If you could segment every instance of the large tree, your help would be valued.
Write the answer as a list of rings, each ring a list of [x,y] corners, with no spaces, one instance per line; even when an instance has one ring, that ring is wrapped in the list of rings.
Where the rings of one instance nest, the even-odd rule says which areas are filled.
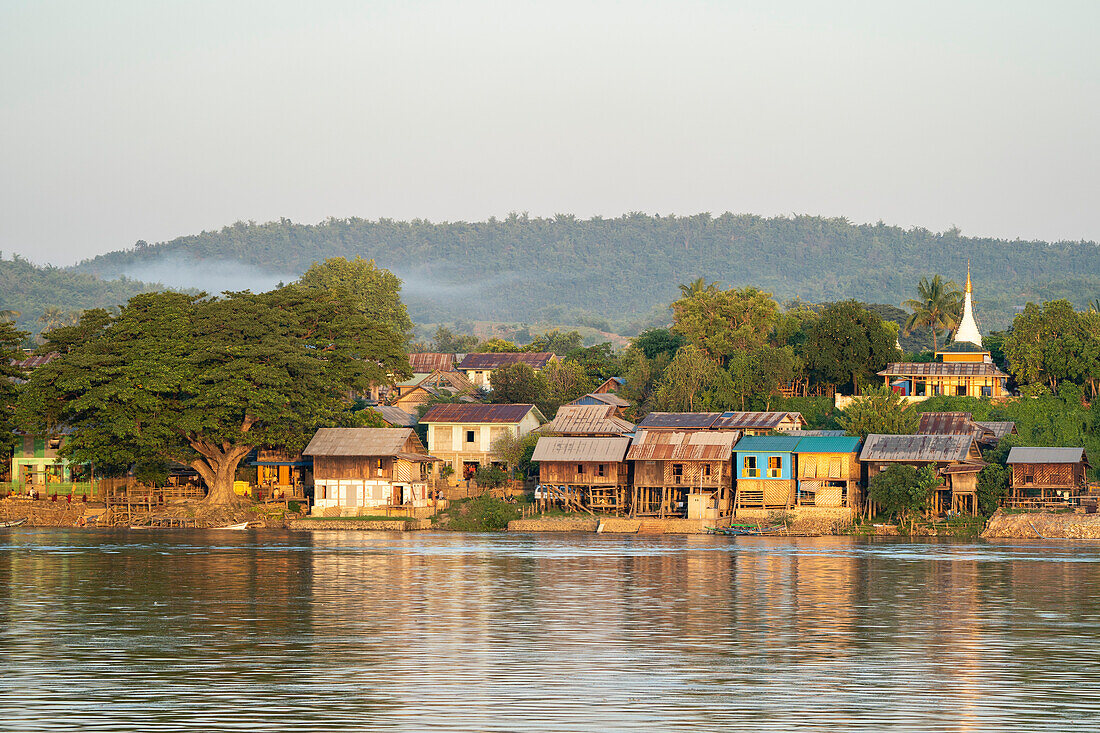
[[[14,363],[23,359],[20,346],[28,334],[16,329],[13,323],[0,319],[0,456],[7,456],[7,452],[13,447],[15,426],[14,418],[17,395],[16,380],[26,376]]]
[[[67,345],[68,352],[32,373],[22,404],[22,417],[33,430],[50,433],[63,423],[74,430],[64,450],[71,459],[121,469],[137,462],[155,460],[178,461],[195,469],[209,487],[208,505],[234,503],[233,482],[239,462],[252,450],[263,445],[300,451],[318,426],[356,424],[357,414],[351,411],[348,396],[372,384],[410,375],[400,336],[388,323],[364,312],[363,294],[338,284],[324,287],[291,286],[263,294],[231,293],[220,299],[166,292],[137,295],[113,319],[95,315],[102,327],[86,334],[83,342]]]
[[[770,294],[751,287],[722,291],[705,290],[679,299],[671,304],[674,320],[673,331],[681,334],[713,360],[724,364],[735,351],[749,349],[758,349],[766,343],[778,320],[778,306]]]
[[[1045,302],[1041,307],[1029,302],[1022,313],[1016,316],[1011,330],[1004,338],[1003,347],[1009,370],[1025,391],[1033,392],[1039,388],[1057,393],[1061,381],[1068,381],[1082,386],[1095,398],[1100,388],[1100,316],[1093,312],[1077,313],[1067,300]]]
[[[374,260],[366,260],[359,257],[349,260],[339,256],[312,265],[297,282],[304,287],[317,291],[330,290],[340,290],[348,294],[364,314],[372,320],[384,323],[406,343],[410,340],[413,325],[408,315],[405,305],[400,298],[401,280],[389,270],[377,267]]]
[[[919,424],[919,415],[912,405],[886,385],[865,389],[862,396],[855,399],[837,418],[838,422],[849,434],[865,438],[870,434],[915,434]]]
[[[549,393],[549,390],[545,376],[527,364],[520,362],[493,370],[490,379],[492,390],[490,397],[492,402],[500,404],[537,404],[544,401]]]
[[[873,313],[854,300],[830,304],[817,320],[810,325],[803,351],[806,367],[817,381],[837,385],[850,384],[854,393],[862,383],[875,380],[877,372],[893,359],[901,357],[896,348],[896,336],[877,314]]]
[[[938,273],[930,280],[926,277],[921,278],[917,288],[918,298],[906,300],[903,305],[913,311],[904,324],[903,332],[909,335],[914,329],[925,328],[930,331],[934,351],[938,349],[938,333],[956,328],[960,320],[964,296],[953,281],[944,281]]]
[[[659,409],[671,411],[695,410],[704,391],[713,383],[719,372],[719,367],[699,348],[690,344],[680,349],[665,370],[655,398]]]

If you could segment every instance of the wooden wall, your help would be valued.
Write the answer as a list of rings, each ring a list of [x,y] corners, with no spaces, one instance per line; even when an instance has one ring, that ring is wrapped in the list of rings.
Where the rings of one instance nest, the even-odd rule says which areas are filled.
[[[733,484],[730,479],[731,473],[730,463],[721,461],[706,462],[702,461],[634,461],[634,485],[641,487],[656,487],[675,486],[713,488],[729,487]],[[710,476],[703,476],[704,465],[710,466]],[[677,479],[674,466],[681,466],[682,473]]]
[[[315,480],[336,479],[392,479],[393,459],[388,457],[381,458],[382,469],[377,468],[379,459],[375,457],[345,456],[315,456],[313,472]]]
[[[551,485],[622,486],[628,484],[628,467],[626,463],[559,461],[541,461],[540,466],[540,483]],[[601,464],[604,468],[604,476],[598,475]],[[583,469],[578,473],[578,467]]]
[[[1081,486],[1085,483],[1085,470],[1083,464],[1012,464],[1012,487],[1017,488],[1075,488]],[[1027,476],[1033,477],[1031,482],[1024,481]]]

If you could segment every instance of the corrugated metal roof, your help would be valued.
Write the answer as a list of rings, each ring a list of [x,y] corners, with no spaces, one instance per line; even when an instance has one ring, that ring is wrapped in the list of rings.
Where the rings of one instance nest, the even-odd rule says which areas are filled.
[[[672,460],[695,461],[726,461],[731,459],[734,445],[740,436],[739,431],[719,432],[682,432],[666,430],[650,431],[639,429],[627,454],[627,460]]]
[[[805,437],[841,437],[847,435],[846,431],[842,430],[793,430],[785,432],[785,434],[794,436]]]
[[[410,364],[414,373],[430,373],[437,370],[442,371],[453,371],[455,358],[455,354],[451,353],[425,352],[411,353],[408,356]]]
[[[744,412],[725,412],[711,425],[712,429],[777,429],[781,423],[789,418],[796,426],[806,423],[799,412],[772,412],[746,411]]]
[[[1011,421],[978,421],[977,424],[991,431],[996,439],[1000,439],[1005,437],[1010,434],[1016,434],[1016,430],[1015,423]]]
[[[377,406],[372,408],[381,414],[382,418],[388,423],[396,427],[410,427],[416,424],[417,420],[415,415],[409,413],[397,407],[389,406]]]
[[[531,459],[537,461],[623,462],[631,440],[624,437],[556,437],[546,436],[539,439]]]
[[[520,352],[516,353],[467,353],[457,367],[462,370],[481,369],[494,369],[518,363],[524,363],[536,368],[543,368],[554,356],[551,352]]]
[[[746,436],[737,441],[736,448],[737,453],[746,452],[793,452],[803,439],[796,436],[781,435],[783,436]]]
[[[617,408],[623,408],[631,406],[628,400],[611,393],[589,393],[568,404],[590,404],[594,401],[613,406]]]
[[[23,371],[29,371],[46,364],[60,356],[59,352],[50,352],[50,353],[38,355],[31,355],[21,360],[12,360],[11,365]]]
[[[1074,464],[1085,460],[1084,448],[1080,447],[1011,447],[1006,463],[1010,464],[1017,463],[1065,463]]]
[[[639,423],[638,427],[646,429],[690,429],[703,430],[708,429],[722,414],[715,412],[651,412]]]
[[[854,453],[859,450],[861,439],[855,436],[821,436],[819,437],[803,437],[799,442],[795,452],[800,453]]]
[[[421,419],[420,423],[519,423],[533,409],[540,421],[544,418],[533,404],[438,404],[432,406]]]
[[[554,419],[542,426],[540,430],[545,433],[561,433],[569,435],[622,435],[634,431],[636,425],[615,416],[615,407],[608,405],[565,405],[560,408]]]
[[[302,455],[321,456],[393,456],[402,452],[409,437],[415,433],[409,428],[320,428],[312,439]]]
[[[970,363],[966,362],[950,363],[932,362],[928,363],[890,363],[885,370],[878,372],[879,376],[978,376],[1007,377],[1007,375],[1000,371],[995,365],[987,363]]]
[[[955,461],[967,459],[974,440],[972,435],[880,435],[872,434],[867,437],[860,455],[860,461]]]
[[[921,414],[918,430],[919,434],[970,434],[981,440],[990,440],[996,437],[991,430],[980,425],[972,420],[972,413],[964,412],[927,412]]]

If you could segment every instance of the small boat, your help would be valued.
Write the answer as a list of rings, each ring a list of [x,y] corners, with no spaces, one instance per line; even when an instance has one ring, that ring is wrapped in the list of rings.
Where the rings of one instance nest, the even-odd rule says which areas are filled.
[[[249,528],[250,522],[246,521],[247,522],[242,522],[228,525],[226,526],[213,528],[213,529],[224,530],[245,530]]]
[[[755,525],[730,525],[723,527],[706,527],[707,534],[725,535],[728,536],[761,536],[781,534],[786,528],[782,526],[768,527],[762,527]]]
[[[22,518],[24,519],[0,522],[0,529],[2,529],[18,527],[26,523],[27,518]]]

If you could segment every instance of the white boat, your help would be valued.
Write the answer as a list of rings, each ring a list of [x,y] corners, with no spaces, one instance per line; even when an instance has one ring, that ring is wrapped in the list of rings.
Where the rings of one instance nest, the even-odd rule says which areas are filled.
[[[11,528],[18,527],[27,522],[27,518],[23,518],[23,519],[11,521],[0,522],[0,529]]]
[[[225,530],[245,530],[249,528],[250,522],[249,521],[228,525],[227,526],[214,528],[214,529]]]

